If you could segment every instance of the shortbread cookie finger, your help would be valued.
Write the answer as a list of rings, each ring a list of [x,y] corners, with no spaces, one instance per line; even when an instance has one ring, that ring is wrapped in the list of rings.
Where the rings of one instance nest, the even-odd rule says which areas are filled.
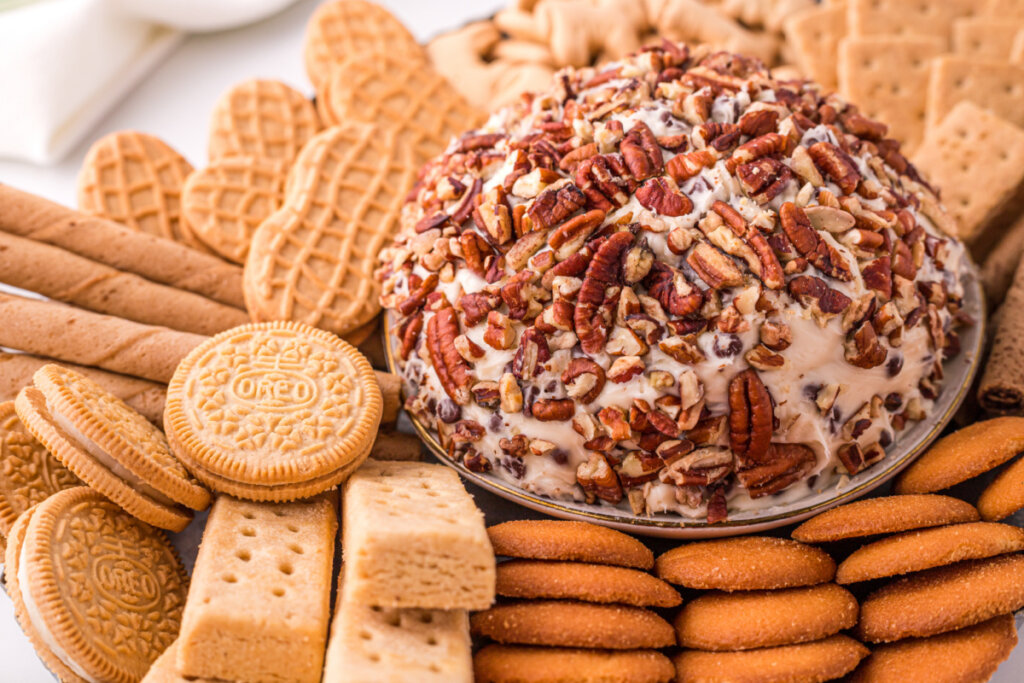
[[[854,670],[862,659],[868,655],[868,649],[854,639],[842,634],[814,642],[735,652],[705,652],[694,650],[685,650],[674,656],[678,683],[775,683],[783,681],[799,681],[803,683],[817,683],[839,678]]]
[[[294,160],[302,146],[320,130],[321,124],[313,104],[298,91],[279,81],[262,79],[252,79],[233,86],[218,99],[211,116],[209,155],[211,160],[236,156],[246,156],[269,160],[279,160],[289,165]]]
[[[112,220],[136,230],[168,239],[202,250],[202,246],[191,233],[186,222],[181,219],[180,195],[186,178],[193,170],[191,164],[167,144],[154,136],[134,131],[118,131],[107,135],[94,142],[87,153],[78,177],[78,206],[83,212]]]
[[[161,653],[175,640],[180,626],[188,581],[184,565],[163,533],[131,517],[93,490],[82,487],[61,491],[34,508],[24,527],[20,521],[17,542],[8,548],[8,589],[14,599],[16,616],[46,664],[64,681],[140,681]]]
[[[549,520],[515,520],[488,527],[488,533],[496,555],[529,559],[573,561],[615,565],[649,570],[654,564],[653,553],[638,540],[618,531],[585,522]]]
[[[384,8],[364,0],[333,0],[320,5],[310,18],[307,26],[304,45],[304,58],[307,75],[318,91],[334,65],[355,54],[365,54],[380,57],[395,55],[410,61],[424,63],[425,57],[423,50],[409,31],[400,21]]]
[[[414,178],[412,150],[397,143],[395,131],[383,131],[371,125],[347,122],[318,134],[302,151],[289,176],[284,205],[262,223],[253,236],[244,271],[246,303],[251,316],[258,321],[285,320],[305,323],[343,335],[371,321],[380,310],[380,284],[373,275],[378,253],[398,229],[401,206]]]
[[[484,636],[503,644],[516,644],[613,649],[659,648],[675,645],[675,635],[670,624],[653,612],[641,608],[618,605],[601,605],[572,601],[525,601],[508,604],[501,604],[471,615],[471,630],[474,635]]]
[[[284,161],[251,157],[226,157],[214,160],[205,168],[190,174],[184,186],[182,196],[183,214],[199,239],[224,258],[243,265],[253,233],[258,225],[282,205],[287,166]]]
[[[970,425],[937,441],[918,459],[899,475],[893,489],[898,493],[927,493],[948,488],[984,473],[1011,459],[1024,449],[1024,417],[1000,417]]]
[[[1008,657],[1017,643],[1017,635],[1013,615],[1003,615],[977,625],[927,638],[917,638],[876,646],[850,679],[852,683],[984,683],[994,674],[1000,663]]]
[[[192,292],[243,310],[245,306],[242,290],[242,271],[238,267],[175,242],[135,231],[112,221],[78,212],[34,195],[0,183],[0,204],[5,208],[0,214],[0,230],[55,246],[122,271],[134,273],[152,281]]]
[[[168,382],[181,359],[208,337],[129,321],[114,317],[85,311],[54,302],[41,301],[0,293],[0,318],[6,322],[0,328],[0,345],[26,352],[160,382]]]
[[[0,401],[12,401],[22,388],[32,383],[32,376],[42,366],[51,363],[74,370],[97,384],[102,388],[123,400],[132,408],[158,426],[162,424],[166,392],[165,385],[134,377],[109,372],[95,368],[55,361],[28,354],[15,354],[0,352]]]
[[[919,571],[967,560],[981,559],[1024,550],[1024,529],[1009,525],[985,522],[973,522],[909,532],[888,537],[862,547],[850,555],[837,568],[836,583],[846,584]]]
[[[654,650],[609,651],[544,647],[511,646],[490,644],[478,651],[474,658],[474,671],[476,683],[603,683],[610,680],[619,683],[667,683],[674,678],[675,670],[670,660],[663,654]]]
[[[674,622],[679,643],[682,647],[713,651],[729,651],[788,645],[822,639],[856,625],[859,605],[851,593],[837,585],[829,583],[816,586],[780,590],[705,594],[687,603],[679,613]]]
[[[997,476],[986,488],[982,493],[977,502],[978,508],[983,519],[991,521],[1003,519],[1013,514],[1024,507],[1024,458],[1011,464],[1001,472]]]
[[[247,322],[249,318],[244,311],[195,294],[152,282],[136,275],[120,271],[56,247],[6,233],[0,232],[0,278],[4,283],[88,310],[151,325],[165,326],[172,329],[206,335],[213,334]]]
[[[870,594],[861,604],[861,617],[855,633],[863,639],[873,642],[888,642],[909,637],[924,637],[973,625],[998,615],[1013,612],[1024,606],[1024,555],[1016,554],[984,560],[972,561],[926,571],[902,578]]]
[[[140,683],[218,683],[212,679],[186,676],[178,672],[177,661],[177,642],[175,640],[153,664]]]
[[[813,585],[833,580],[836,564],[823,550],[786,539],[750,536],[690,543],[669,551],[658,557],[655,568],[656,574],[671,583],[699,589],[715,589],[728,591],[773,589]]]
[[[906,494],[860,500],[828,510],[808,520],[792,531],[792,538],[807,543],[826,543],[845,539],[900,532],[914,529],[975,521],[979,519],[978,511],[969,503],[953,497],[933,494]]]
[[[665,608],[678,606],[682,601],[677,591],[663,581],[645,572],[627,568],[596,564],[535,560],[512,560],[500,563],[497,567],[496,594],[507,597],[522,598],[570,599],[599,603],[618,603],[643,607],[647,606]]]

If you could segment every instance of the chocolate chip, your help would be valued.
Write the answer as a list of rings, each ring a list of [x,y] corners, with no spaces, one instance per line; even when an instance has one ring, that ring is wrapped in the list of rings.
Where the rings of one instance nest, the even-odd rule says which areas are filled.
[[[444,398],[438,405],[436,411],[438,418],[443,422],[450,424],[454,423],[461,419],[461,407],[449,398]]]
[[[903,358],[902,354],[892,353],[886,363],[886,369],[889,377],[894,377],[899,374],[903,366]]]
[[[526,469],[525,465],[520,458],[514,457],[505,457],[501,459],[501,466],[510,473],[517,479],[522,479],[526,473]]]
[[[887,448],[893,441],[893,437],[892,433],[887,430],[885,430],[880,433],[878,442],[883,448]]]

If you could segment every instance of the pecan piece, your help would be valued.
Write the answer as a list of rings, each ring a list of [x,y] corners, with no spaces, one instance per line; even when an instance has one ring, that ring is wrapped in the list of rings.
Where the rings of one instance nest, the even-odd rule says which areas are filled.
[[[635,179],[640,181],[660,175],[664,168],[662,151],[654,135],[648,126],[641,121],[636,123],[624,137],[620,145],[620,152],[627,167]]]
[[[507,201],[506,194],[502,186],[498,185],[480,197],[482,200],[472,214],[475,222],[493,245],[500,246],[512,240],[513,236],[512,211]]]
[[[515,241],[505,255],[506,263],[509,267],[516,271],[520,270],[527,265],[529,259],[541,249],[546,244],[548,235],[547,231],[543,230],[538,230],[526,234]]]
[[[840,447],[837,454],[840,461],[849,474],[854,475],[881,460],[885,456],[885,451],[879,443],[874,443],[863,449],[857,442],[851,442]]]
[[[740,165],[771,155],[784,152],[788,144],[788,138],[774,132],[770,132],[752,139],[738,147],[726,163],[726,169],[734,173]]]
[[[606,384],[606,374],[602,367],[588,358],[576,357],[571,360],[565,371],[560,375],[568,395],[584,404],[590,403],[596,399]]]
[[[728,395],[730,411],[729,416],[729,437],[730,447],[742,463],[761,463],[766,462],[774,429],[774,414],[771,396],[755,370],[749,368],[739,373],[730,381]]]
[[[844,356],[849,363],[855,366],[868,369],[878,366],[885,362],[887,355],[886,349],[881,345],[874,328],[870,321],[864,321],[852,335],[844,342]]]
[[[601,309],[605,301],[605,289],[618,283],[618,275],[622,257],[633,241],[633,235],[627,231],[615,233],[607,238],[597,250],[587,269],[579,292],[574,314],[574,323],[577,336],[584,351],[590,355],[602,350],[607,337],[610,318],[603,315]]]
[[[722,480],[733,471],[734,463],[733,453],[729,449],[722,447],[703,447],[695,450],[692,442],[686,441],[691,452],[685,455],[680,456],[659,474],[659,480],[679,486],[705,486]],[[678,442],[666,442],[657,450],[660,456],[664,447]]]
[[[769,157],[764,157],[739,165],[736,169],[736,175],[743,190],[753,199],[760,204],[765,204],[783,192],[787,184],[793,180],[793,173],[789,168],[776,159]]]
[[[742,135],[754,138],[767,134],[776,130],[778,119],[778,112],[768,109],[760,109],[762,110],[749,111],[740,118],[738,124]]]
[[[704,282],[713,289],[738,286],[744,283],[742,273],[731,259],[720,251],[706,242],[699,242],[687,257],[687,262]]]
[[[805,211],[791,202],[785,202],[778,213],[783,230],[798,252],[802,255],[814,266],[829,276],[841,281],[850,281],[853,277],[848,263],[836,249],[827,243],[812,225]]]
[[[620,482],[604,455],[597,453],[591,453],[587,462],[582,463],[577,467],[576,477],[588,500],[592,503],[596,498],[615,504],[622,500],[623,494]]]
[[[883,256],[866,263],[861,269],[861,273],[865,286],[877,293],[881,297],[883,301],[891,298],[893,293],[893,287],[892,272],[889,256]]]
[[[581,248],[586,241],[598,228],[605,219],[606,212],[600,209],[594,209],[565,221],[552,231],[548,238],[548,244],[554,251],[557,261],[563,261]]]
[[[575,412],[575,402],[571,399],[542,399],[534,402],[531,407],[533,417],[541,421],[557,421],[561,422],[570,420]]]
[[[666,163],[666,171],[676,182],[680,183],[698,174],[702,169],[712,167],[720,157],[714,150],[704,149],[697,151],[676,155]]]
[[[404,316],[408,316],[422,308],[428,295],[436,288],[439,281],[439,277],[437,273],[431,273],[421,281],[410,294],[409,296],[399,303],[398,308],[399,313]]]
[[[621,160],[609,155],[598,155],[585,160],[578,165],[574,176],[576,185],[582,190],[590,207],[607,211],[625,204],[628,200],[628,195],[633,189],[633,184],[622,177],[627,171]]]
[[[693,203],[685,194],[670,185],[670,181],[663,176],[646,180],[636,191],[636,199],[641,205],[654,213],[671,217],[678,217],[688,215],[693,209]]]
[[[529,219],[533,230],[550,228],[560,223],[585,205],[586,197],[578,187],[571,182],[554,189],[547,189],[535,198],[526,212],[525,218]]]
[[[456,302],[458,307],[462,310],[465,319],[464,322],[468,327],[472,327],[478,324],[488,317],[489,312],[494,310],[500,305],[501,301],[500,297],[496,295],[490,295],[480,292],[462,295]]]
[[[861,179],[861,175],[851,158],[841,149],[832,143],[823,141],[815,143],[808,148],[808,152],[817,167],[835,182],[844,194],[852,194],[856,189]]]
[[[843,312],[851,305],[852,300],[844,294],[828,287],[822,279],[814,276],[802,275],[793,278],[788,284],[788,291],[803,305],[809,308],[821,318],[826,319]]]
[[[515,341],[516,335],[515,331],[509,318],[498,311],[492,310],[487,315],[487,320],[488,326],[484,334],[483,340],[490,346],[498,350],[510,349]]]
[[[634,487],[657,478],[658,472],[665,467],[665,462],[659,457],[650,455],[641,451],[632,451],[627,454],[618,467],[617,472],[621,484],[625,487]]]
[[[660,303],[664,310],[673,315],[682,316],[689,315],[697,311],[703,303],[703,294],[687,280],[681,272],[660,261],[655,261],[652,265],[651,271],[646,280],[649,295]]]
[[[816,462],[814,451],[806,445],[791,443],[771,443],[763,462],[751,467],[745,467],[737,470],[737,479],[752,498],[764,497],[782,490],[804,477],[814,466]]]
[[[459,245],[462,251],[463,258],[469,268],[480,277],[485,277],[487,269],[486,264],[487,258],[493,254],[493,250],[484,237],[472,230],[468,230],[459,236]]]
[[[540,372],[542,368],[542,364],[550,360],[551,356],[550,349],[544,335],[533,326],[524,331],[520,337],[518,349],[513,358],[512,371],[515,376],[520,379],[530,379]]]
[[[470,387],[473,379],[469,364],[460,356],[454,344],[454,340],[460,333],[457,315],[454,309],[450,305],[440,309],[432,316],[427,324],[426,341],[431,362],[447,395],[459,405],[466,405],[470,398]]]
[[[423,327],[423,314],[420,312],[415,315],[404,320],[399,326],[395,332],[400,340],[400,349],[399,353],[402,360],[407,360],[415,346]]]

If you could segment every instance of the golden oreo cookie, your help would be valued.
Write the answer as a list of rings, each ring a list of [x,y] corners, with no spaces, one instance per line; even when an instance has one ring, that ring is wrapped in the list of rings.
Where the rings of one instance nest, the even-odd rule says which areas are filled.
[[[998,615],[1013,612],[1024,606],[1024,554],[1014,554],[983,560],[971,561],[930,570],[899,579],[873,592],[861,602],[861,617],[855,633],[862,639],[873,642],[888,642],[909,637],[924,637],[973,625]]]
[[[585,522],[553,520],[515,520],[489,527],[488,533],[496,555],[528,559],[572,561],[615,565],[649,570],[654,564],[653,553],[640,541],[621,532]]]
[[[749,536],[690,543],[668,551],[656,559],[655,574],[671,583],[697,589],[715,589],[728,591],[773,589],[813,585],[833,580],[836,565],[831,557],[820,549],[787,539]]]
[[[180,532],[192,518],[190,509],[201,510],[209,505],[210,494],[193,479],[172,453],[162,432],[120,400],[74,370],[49,363],[33,375],[33,386],[23,388],[14,402],[18,415],[29,431],[75,475],[131,514],[152,525]]]
[[[279,81],[259,79],[253,79],[235,85],[219,98],[212,112],[209,146],[209,158],[213,160],[229,157],[245,156],[266,160],[277,160],[289,164],[295,159],[303,145],[321,129],[321,122],[312,103],[298,91]]]
[[[322,3],[312,15],[307,26],[304,45],[304,58],[307,75],[318,91],[333,67],[351,55],[364,54],[380,57],[394,55],[422,64],[426,61],[423,49],[404,25],[383,7],[364,0],[336,0]]]
[[[141,680],[155,660],[176,639],[189,582],[185,569],[165,534],[132,518],[98,493],[82,486],[55,494],[18,520],[11,545],[7,548],[8,589],[14,603],[16,617],[46,665],[64,681],[103,681],[113,683],[134,683]]]
[[[345,479],[368,456],[381,416],[382,396],[371,366],[357,350],[334,335],[299,323],[248,324],[219,334],[194,349],[178,367],[170,383],[164,420],[168,439],[175,453],[201,481],[218,491],[253,500],[282,501],[311,496],[331,488]]]
[[[906,494],[864,499],[830,509],[806,521],[792,531],[792,538],[805,543],[822,543],[867,536],[893,533],[921,528],[975,521],[979,519],[978,511],[968,503],[953,497],[934,494]]]
[[[977,507],[983,519],[991,521],[1004,519],[1024,507],[1024,459],[1020,459],[1006,467],[984,490],[977,501]]]
[[[984,683],[994,674],[1000,663],[1010,655],[1018,640],[1013,615],[1003,615],[973,626],[926,638],[917,638],[876,646],[851,677],[851,683]]]
[[[660,648],[675,645],[675,635],[671,625],[655,613],[641,608],[619,605],[602,605],[571,601],[524,601],[498,605],[471,615],[471,632],[477,636],[484,636],[503,644],[515,644],[612,649]]]
[[[695,650],[684,650],[673,657],[676,666],[678,683],[781,683],[785,682],[816,683],[840,678],[854,669],[869,650],[856,640],[840,634],[814,642],[735,652],[706,652]]]
[[[948,488],[984,473],[1011,459],[1024,449],[1024,417],[1000,417],[972,424],[938,440],[918,459],[899,475],[894,484],[894,492],[899,493],[927,493]]]
[[[743,650],[793,644],[822,639],[856,625],[858,614],[858,602],[848,591],[832,583],[780,590],[706,594],[696,598],[683,607],[674,621],[679,643],[682,647],[713,651]]]
[[[19,515],[31,507],[63,489],[80,486],[81,482],[54,457],[24,426],[17,417],[13,401],[0,402],[0,538],[9,533]]]
[[[534,560],[511,560],[497,565],[496,590],[498,595],[516,598],[572,599],[600,603],[618,603],[643,607],[647,606],[665,608],[678,606],[682,601],[677,591],[665,582],[643,571],[615,566],[583,563]]]
[[[908,532],[885,538],[864,546],[851,554],[837,568],[836,581],[842,585],[919,571],[967,560],[980,559],[1024,550],[1024,529],[1006,524],[983,522],[971,522]]]
[[[559,648],[499,645],[491,644],[478,651],[474,657],[474,676],[476,683],[605,683],[611,681],[618,683],[667,683],[674,678],[675,668],[664,654],[652,650],[606,651]]]

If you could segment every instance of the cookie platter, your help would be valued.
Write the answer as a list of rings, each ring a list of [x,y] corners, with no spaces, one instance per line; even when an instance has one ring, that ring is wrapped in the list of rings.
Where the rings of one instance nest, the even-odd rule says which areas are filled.
[[[977,322],[961,331],[962,352],[945,364],[946,377],[930,418],[910,425],[897,436],[883,460],[851,477],[845,476],[835,478],[823,485],[810,485],[803,495],[794,496],[792,489],[781,491],[764,504],[729,513],[729,520],[715,523],[668,514],[634,516],[625,502],[615,505],[604,503],[589,504],[581,501],[555,500],[523,490],[493,472],[478,473],[449,458],[436,433],[413,415],[408,416],[416,433],[439,461],[457,470],[462,476],[492,493],[536,511],[564,519],[586,521],[641,535],[668,538],[710,538],[760,532],[799,522],[830,508],[855,500],[888,482],[918,457],[942,433],[964,401],[977,375],[985,332],[984,296],[974,263],[966,258],[961,276],[964,287],[964,311]],[[398,337],[391,333],[395,321],[392,314],[386,313],[382,329],[389,372],[398,372],[396,361]],[[744,494],[739,494],[749,503],[751,499]]]

